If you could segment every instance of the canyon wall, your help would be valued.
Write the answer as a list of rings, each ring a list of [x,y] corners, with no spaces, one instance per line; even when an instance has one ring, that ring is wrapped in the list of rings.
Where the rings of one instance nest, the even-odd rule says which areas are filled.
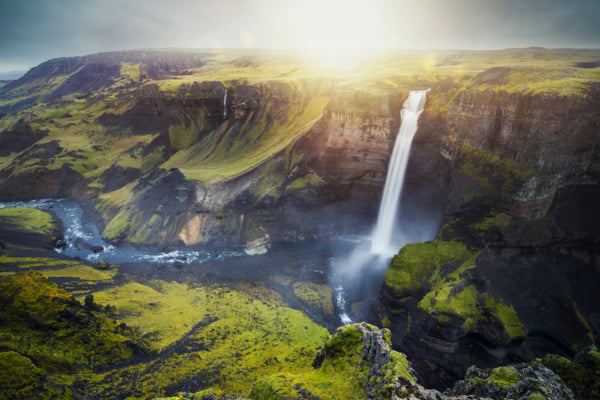
[[[490,366],[525,360],[548,353],[557,353],[573,356],[577,350],[595,343],[600,332],[600,300],[593,289],[600,283],[599,221],[600,181],[598,152],[600,143],[599,87],[596,83],[588,86],[582,95],[558,96],[533,93],[516,93],[480,88],[492,78],[501,80],[507,69],[494,69],[480,74],[449,103],[444,132],[439,150],[450,165],[447,178],[447,194],[441,231],[435,242],[406,245],[391,262],[379,295],[379,305],[374,309],[383,325],[389,324],[395,340],[413,361],[424,382],[440,385],[449,384],[463,374],[470,365]]]

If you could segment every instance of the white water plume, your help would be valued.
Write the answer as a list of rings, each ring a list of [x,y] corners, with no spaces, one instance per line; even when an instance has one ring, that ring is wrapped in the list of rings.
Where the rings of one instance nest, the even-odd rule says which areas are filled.
[[[408,98],[405,102],[401,114],[401,125],[395,143],[389,165],[382,198],[379,210],[378,219],[372,239],[371,253],[390,257],[398,250],[393,242],[393,230],[396,223],[399,210],[399,205],[411,147],[412,141],[418,127],[417,122],[420,115],[424,109],[427,90],[411,91]]]
[[[394,236],[394,228],[397,224],[400,207],[400,202],[412,141],[417,129],[417,121],[424,108],[427,90],[410,92],[401,112],[401,125],[396,139],[389,166],[379,211],[377,223],[370,239],[359,243],[349,255],[334,262],[332,279],[336,289],[336,303],[340,319],[343,324],[354,322],[346,309],[346,296],[352,296],[359,292],[363,297],[368,293],[375,291],[383,278],[382,273],[389,263],[390,258],[396,253],[403,244],[411,241],[411,229],[401,229]]]

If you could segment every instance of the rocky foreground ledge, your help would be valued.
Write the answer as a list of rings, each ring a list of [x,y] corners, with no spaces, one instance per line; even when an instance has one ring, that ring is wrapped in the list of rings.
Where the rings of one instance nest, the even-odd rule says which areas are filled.
[[[582,374],[575,378],[577,368],[573,362],[570,371],[557,365],[569,361],[552,356],[528,364],[524,363],[488,369],[481,369],[473,366],[468,370],[464,379],[456,382],[452,388],[442,392],[425,388],[417,383],[409,364],[404,355],[391,349],[390,331],[363,322],[340,327],[327,341],[315,358],[313,365],[316,370],[321,369],[326,362],[337,364],[342,360],[348,363],[340,368],[351,368],[350,358],[354,360],[352,368],[356,368],[355,380],[363,387],[367,399],[372,400],[388,399],[393,400],[407,399],[414,400],[497,400],[509,399],[530,400],[570,400],[584,398],[594,398],[597,394],[594,384],[579,386],[587,379],[600,372],[596,363],[595,371],[579,369]],[[279,399],[319,399],[306,390],[294,392],[259,382],[252,391],[249,398],[256,400]],[[597,362],[600,355],[594,348],[577,356],[580,362],[586,357]],[[558,374],[563,375],[575,388],[577,395],[561,378]],[[553,365],[557,373],[544,364]]]

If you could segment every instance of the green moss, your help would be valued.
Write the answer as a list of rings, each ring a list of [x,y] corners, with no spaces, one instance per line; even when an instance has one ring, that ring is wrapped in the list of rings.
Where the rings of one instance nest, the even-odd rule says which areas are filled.
[[[131,209],[123,209],[113,218],[107,224],[102,235],[109,239],[114,239],[122,237],[125,237],[136,230],[140,224],[140,214]]]
[[[105,220],[109,221],[117,215],[121,207],[122,207],[134,198],[135,193],[134,193],[133,189],[137,183],[133,182],[115,191],[99,194],[95,208],[101,213]]]
[[[118,273],[118,269],[114,269],[101,271],[86,265],[77,265],[59,269],[51,269],[40,271],[46,276],[51,278],[56,277],[63,277],[74,278],[85,281],[95,281],[110,280]]]
[[[321,96],[319,89],[311,93],[304,102],[292,100],[286,104],[266,93],[261,108],[247,112],[246,117],[222,124],[197,143],[186,149],[177,153],[164,164],[164,168],[179,168],[187,179],[201,181],[207,184],[234,178],[262,164],[294,143],[308,131],[321,116],[328,102],[328,98]],[[271,84],[274,86],[286,84],[281,82]]]
[[[31,208],[2,208],[0,211],[0,225],[6,230],[17,232],[21,232],[39,234],[48,236],[53,234],[58,231],[57,222],[51,214],[45,211]]]
[[[200,301],[207,295],[205,291],[198,288],[193,289],[185,285],[174,282],[170,283],[155,281],[149,286],[134,282],[106,290],[94,293],[94,298],[97,303],[115,307],[119,315],[119,319],[128,325],[136,328],[148,335],[158,348],[163,348],[175,342],[188,332],[189,328],[202,319],[208,311],[199,305]]]
[[[478,332],[488,336],[490,340],[504,340],[501,333],[503,330],[509,341],[524,337],[527,333],[513,308],[496,299],[488,293],[480,293],[474,285],[468,285],[465,278],[467,271],[474,268],[476,260],[479,254],[469,250],[465,245],[456,241],[447,242],[439,239],[433,242],[409,244],[403,247],[399,253],[393,257],[385,277],[385,285],[399,297],[404,298],[421,290],[428,290],[418,303],[419,308],[433,314],[440,324],[448,324],[454,317],[462,320],[464,329],[471,332]],[[490,323],[489,318],[501,326],[499,335]]]
[[[335,334],[329,337],[324,346],[327,353],[332,356],[348,354],[352,353],[354,351],[360,350],[360,340],[362,337],[362,333],[355,327],[351,325],[346,325],[337,329]]]
[[[524,170],[511,161],[502,158],[490,151],[484,150],[470,146],[462,142],[458,150],[459,158],[458,167],[462,174],[472,179],[479,187],[467,187],[463,195],[463,200],[468,201],[477,196],[489,196],[490,193],[495,193],[503,199],[508,199],[532,173],[532,170]],[[505,216],[504,220],[495,222],[505,222]]]
[[[429,278],[430,291],[425,294],[418,303],[419,308],[435,315],[439,324],[448,324],[452,319],[457,317],[463,321],[463,328],[468,331],[481,333],[490,340],[504,340],[498,333],[491,322],[495,321],[501,328],[500,332],[504,331],[508,340],[512,340],[524,337],[527,333],[513,308],[496,299],[488,293],[478,291],[474,285],[469,285],[465,277],[468,270],[475,268],[475,263],[479,253],[470,252],[464,247],[454,245],[445,249],[448,250],[454,247],[460,257],[454,260],[462,262],[457,268],[444,272],[439,267],[434,270],[430,266],[428,275],[421,279]],[[441,264],[446,264],[453,259],[446,256]],[[437,240],[441,243],[451,243]]]
[[[271,400],[292,399],[297,398],[293,386],[293,380],[284,375],[276,375],[261,379],[253,386],[248,397],[255,400]]]
[[[84,100],[71,100],[69,101],[62,102],[55,104],[49,104],[47,103],[38,105],[37,113],[38,112],[37,118],[42,120],[51,119],[57,119],[65,117],[69,117],[70,118],[84,114],[89,104]]]
[[[313,282],[296,282],[293,286],[294,293],[298,298],[319,309],[328,315],[332,315],[333,311],[332,290],[328,285],[312,283]]]
[[[472,284],[457,291],[456,286],[463,281],[455,276],[437,286],[419,302],[419,307],[431,313],[436,313],[438,322],[444,324],[450,322],[451,318],[457,317],[463,320],[463,328],[468,331],[482,334],[490,340],[498,340],[503,341],[503,337],[498,337],[492,322],[497,323],[506,334],[509,341],[525,337],[527,332],[513,308],[496,299],[488,293],[480,293]]]
[[[491,216],[487,217],[482,221],[471,226],[475,229],[488,231],[494,229],[505,228],[509,226],[512,222],[512,218],[508,214],[502,213],[496,213]]]
[[[408,362],[402,354],[394,351],[390,352],[389,361],[376,371],[372,370],[373,364],[363,355],[362,334],[355,324],[338,328],[334,334],[328,339],[315,360],[315,368],[301,373],[292,371],[262,379],[255,385],[250,393],[249,397],[253,399],[300,399],[312,396],[321,399],[367,399],[366,387],[370,387],[372,398],[389,398],[393,393],[395,380],[399,376],[415,381],[408,371]],[[389,335],[389,331],[383,331],[384,336]],[[367,326],[371,329],[378,329],[372,326]]]
[[[168,130],[171,147],[177,150],[186,149],[197,141],[200,135],[210,130],[212,127],[205,118],[207,114],[205,109],[202,108],[196,112],[199,114],[191,122],[188,115],[184,114],[186,116],[179,124],[170,126]]]
[[[527,331],[519,319],[517,314],[512,306],[508,306],[502,302],[496,302],[492,296],[488,294],[484,294],[484,299],[486,307],[491,311],[493,315],[497,316],[502,322],[505,330],[511,339],[523,338],[527,335]]]
[[[364,387],[369,381],[370,367],[361,354],[361,333],[354,327],[344,327],[326,342],[327,331],[315,324],[303,313],[285,307],[279,295],[266,287],[240,283],[235,289],[219,286],[203,286],[151,280],[145,284],[131,282],[81,296],[81,302],[85,296],[88,309],[73,301],[70,295],[36,272],[0,279],[0,304],[14,304],[2,317],[3,324],[0,328],[0,347],[29,359],[41,371],[45,384],[34,389],[38,398],[52,398],[51,393],[61,393],[69,399],[69,387],[75,387],[78,393],[92,393],[100,398],[113,398],[120,395],[141,399],[149,399],[176,395],[172,388],[188,387],[185,382],[202,382],[191,392],[178,393],[185,398],[195,398],[210,394],[218,398],[250,395],[254,398],[302,398],[310,395],[325,399],[365,399]],[[408,373],[408,363],[400,353],[391,352],[391,362],[379,373],[380,390],[388,391],[397,375],[412,379]],[[162,350],[159,357],[133,360],[131,347],[145,343],[128,326],[134,327]],[[105,278],[84,267],[78,272],[76,266],[55,271],[57,275],[88,279]],[[330,355],[317,370],[311,366],[322,343]],[[304,284],[295,287],[310,299],[314,296],[315,287]],[[90,308],[107,310],[116,321],[105,320],[102,312],[95,317]],[[58,337],[39,332],[40,326],[57,327]],[[107,369],[103,373],[81,372],[81,368],[100,367]],[[35,318],[36,329],[22,329],[30,318]],[[390,332],[385,329],[382,333],[389,344]],[[126,366],[117,367],[124,360],[131,360]],[[110,280],[102,279],[104,286]]]
[[[50,281],[40,273],[33,271],[0,279],[0,304],[4,304],[0,311],[0,319],[4,322],[0,328],[0,337],[4,341],[3,346],[15,349],[35,361],[37,365],[47,370],[57,370],[68,371],[75,366],[93,368],[117,364],[149,350],[148,346],[129,328],[93,314],[79,303],[73,300],[72,296]]]
[[[386,286],[392,289],[397,293],[407,296],[421,289],[426,283],[429,276],[433,283],[438,280],[439,270],[443,265],[454,262],[461,262],[473,255],[465,245],[457,241],[448,241],[436,240],[436,241],[424,243],[413,243],[405,245],[398,254],[393,257],[390,265],[386,273],[384,281]]]
[[[125,63],[121,63],[121,67],[120,71],[121,77],[129,81],[139,81],[140,79],[142,64],[127,63],[123,62]]]
[[[600,398],[600,352],[593,350],[589,350],[578,353],[576,361],[572,361],[564,357],[550,354],[545,356],[541,359],[537,360],[557,374],[567,385],[574,393],[577,400],[588,400]]]
[[[505,389],[516,384],[519,381],[520,377],[519,373],[516,371],[507,367],[500,367],[493,369],[491,375],[487,379],[487,381]]]
[[[527,400],[546,400],[546,397],[543,395],[539,393],[532,393],[534,394],[530,394],[526,399]]]
[[[313,188],[317,188],[326,182],[318,176],[314,170],[310,170],[308,174],[302,177],[296,179],[291,183],[287,186],[287,190],[301,191]]]
[[[286,174],[272,166],[267,164],[263,169],[262,177],[254,188],[253,193],[257,200],[261,200],[266,196],[270,196],[275,198],[279,197],[279,194],[286,179]]]
[[[588,93],[590,77],[589,73],[580,69],[572,67],[563,67],[559,68],[547,67],[515,67],[511,68],[507,68],[501,83],[495,82],[491,83],[475,80],[473,85],[480,91],[491,89],[495,91],[504,91],[508,93],[523,93],[537,95],[568,96],[574,96],[582,98]]]
[[[388,329],[391,328],[392,322],[391,324],[391,320],[384,314],[381,314],[380,316],[381,324],[383,327]]]
[[[166,158],[166,150],[164,146],[159,146],[151,152],[143,157],[141,168],[142,173],[148,172],[149,170],[165,160]]]
[[[39,257],[41,258],[29,257],[18,257],[0,256],[0,265],[12,268],[26,269],[29,268],[48,267],[71,266],[78,266],[82,264],[77,261],[67,260],[63,260],[51,258],[47,258]]]
[[[32,392],[40,386],[41,380],[44,376],[44,372],[35,366],[33,362],[28,358],[21,355],[13,351],[0,352],[0,394],[2,398],[9,399],[30,398]]]
[[[580,312],[575,302],[573,302],[573,308],[577,317],[577,318],[580,323],[585,329],[588,337],[592,343],[595,343],[595,339],[593,331],[585,318]]]
[[[126,383],[145,393],[155,392],[165,394],[165,390],[170,386],[193,378],[200,373],[207,374],[208,387],[216,393],[242,394],[247,392],[259,377],[277,373],[286,367],[299,372],[309,370],[317,348],[328,334],[325,329],[315,324],[303,313],[282,306],[280,298],[266,288],[240,286],[239,291],[226,288],[186,285],[171,282],[153,281],[146,285],[131,283],[112,289],[93,293],[96,303],[114,306],[119,320],[139,329],[160,348],[166,349],[178,343],[190,350],[152,364],[152,373],[141,373],[138,381]],[[121,372],[114,372],[97,385],[109,393],[117,387]],[[130,373],[139,373],[149,367],[140,366],[131,369]]]

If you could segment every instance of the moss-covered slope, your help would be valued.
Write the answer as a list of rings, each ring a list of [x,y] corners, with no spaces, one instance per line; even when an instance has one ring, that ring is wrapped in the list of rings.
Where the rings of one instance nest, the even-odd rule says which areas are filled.
[[[0,279],[1,292],[0,363],[3,367],[1,397],[73,399],[82,396],[92,399],[149,399],[171,396],[194,398],[302,398],[309,395],[322,399],[351,398],[356,399],[385,398],[393,394],[396,375],[412,381],[405,358],[391,349],[390,332],[365,324],[341,328],[332,336],[301,312],[287,307],[278,293],[264,286],[241,282],[233,286],[185,284],[158,279],[139,283],[119,274],[116,280],[114,267],[97,272],[105,275],[93,276],[91,268],[81,265],[60,269],[47,264],[47,273],[77,291],[81,304],[65,291],[38,272],[17,273]]]
[[[109,368],[149,354],[153,351],[148,343],[142,339],[138,333],[127,326],[97,315],[73,299],[71,295],[39,273],[34,271],[0,278],[0,342],[2,365],[2,398],[51,398],[63,396],[68,399],[72,394],[64,380],[69,379],[67,374],[80,373]]]

